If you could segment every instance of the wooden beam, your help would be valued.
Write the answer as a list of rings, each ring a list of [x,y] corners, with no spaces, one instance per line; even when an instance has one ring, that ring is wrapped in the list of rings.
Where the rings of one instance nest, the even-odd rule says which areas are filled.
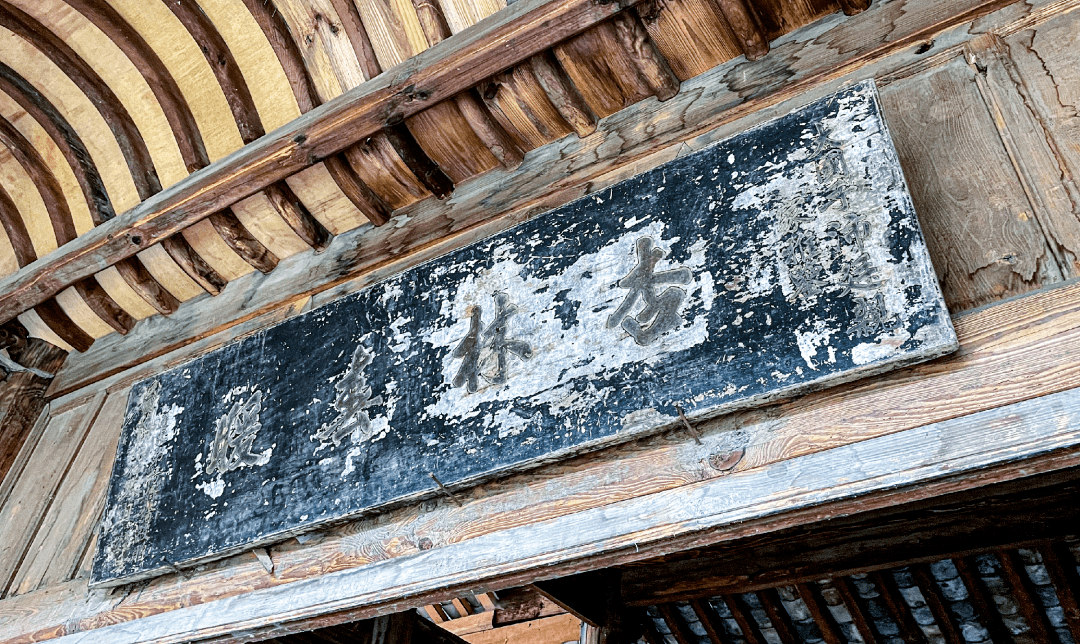
[[[658,100],[665,101],[675,96],[679,92],[680,81],[649,35],[636,12],[623,12],[613,17],[610,22],[617,40],[644,80]]]
[[[555,57],[549,52],[543,52],[532,57],[525,63],[558,112],[571,128],[580,137],[587,136],[596,130],[598,120],[586,103]]]
[[[160,284],[149,272],[138,257],[128,257],[114,265],[122,277],[132,289],[158,312],[163,315],[169,315],[175,312],[179,307],[179,300]]]
[[[735,546],[720,546],[712,550],[697,550],[670,557],[670,561],[638,565],[623,572],[622,597],[628,604],[641,606],[763,590],[783,584],[806,583],[819,579],[878,571],[914,562],[924,562],[957,557],[956,553],[985,552],[1008,544],[1067,535],[1080,517],[1080,511],[1065,501],[1080,490],[1080,473],[1073,473],[1066,482],[1054,481],[1044,490],[1032,482],[982,491],[978,500],[961,495],[835,520],[811,530],[803,528],[750,539]],[[801,555],[793,561],[790,552],[796,543]],[[902,627],[902,616],[893,616]]]
[[[898,628],[903,641],[915,644],[926,644],[927,640],[925,634],[916,621],[911,610],[900,593],[894,577],[890,571],[871,573],[869,577],[877,589],[890,616]]]
[[[953,562],[968,593],[968,598],[980,619],[980,623],[986,629],[992,641],[1008,642],[1012,641],[1012,636],[984,582],[979,575],[976,564],[972,562],[970,557],[956,557]]]
[[[1080,641],[1080,602],[1077,597],[1080,592],[1080,574],[1077,570],[1076,561],[1066,545],[1061,543],[1042,544],[1038,549],[1056,592],[1061,607],[1070,633],[1075,641]]]
[[[90,308],[104,321],[112,328],[120,334],[125,335],[135,326],[135,319],[114,301],[101,286],[95,278],[91,277],[80,281],[74,285],[78,293]]]
[[[10,319],[36,302],[99,270],[104,263],[126,257],[282,179],[383,129],[473,86],[488,77],[606,19],[624,7],[614,4],[597,4],[589,0],[554,2],[547,0],[521,0],[489,18],[308,113],[286,126],[193,174],[100,228],[83,235],[32,269],[3,280],[0,286],[0,321]]]
[[[1018,553],[1007,549],[1001,549],[996,553],[1002,575],[1008,583],[1012,597],[1016,603],[1022,616],[1030,631],[1034,640],[1040,642],[1052,642],[1050,632],[1054,629],[1048,622],[1037,592],[1028,576],[1023,563]]]
[[[279,260],[275,254],[267,248],[246,229],[231,210],[226,208],[220,211],[212,213],[208,218],[212,226],[230,248],[255,269],[265,274],[273,270],[277,265]]]
[[[800,582],[795,584],[798,595],[807,609],[822,638],[826,644],[844,644],[839,628],[823,598],[817,584],[810,582]]]
[[[6,146],[14,158],[23,168],[34,184],[43,201],[50,220],[57,245],[63,245],[77,237],[72,214],[61,185],[38,151],[22,134],[18,129],[5,118],[0,117],[0,144]]]
[[[65,342],[77,351],[86,352],[94,342],[94,338],[88,334],[75,324],[55,299],[52,299],[33,307],[45,324]]]

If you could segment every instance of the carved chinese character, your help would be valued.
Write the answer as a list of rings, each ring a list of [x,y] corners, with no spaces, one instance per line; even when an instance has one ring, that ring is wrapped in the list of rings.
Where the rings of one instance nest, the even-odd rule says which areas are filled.
[[[513,354],[523,360],[533,357],[532,347],[526,342],[507,338],[510,318],[516,313],[517,309],[513,304],[509,304],[506,293],[495,293],[496,311],[494,320],[484,329],[482,321],[482,308],[476,304],[470,308],[470,330],[454,350],[453,354],[454,358],[461,358],[462,362],[452,382],[454,387],[465,386],[469,393],[477,392],[480,376],[492,384],[504,384],[507,380],[508,354]],[[493,371],[483,372],[482,363],[493,359],[495,363]],[[485,350],[488,354],[485,361],[482,355]]]
[[[262,465],[269,461],[272,452],[272,448],[257,454],[250,450],[262,426],[259,417],[263,395],[262,391],[256,391],[249,399],[236,401],[225,415],[218,419],[215,424],[215,436],[210,446],[206,469],[208,475],[228,472],[242,467]]]
[[[634,338],[636,343],[643,346],[651,344],[663,333],[679,326],[683,321],[677,310],[687,295],[686,290],[671,285],[658,293],[659,286],[670,284],[688,284],[692,278],[691,272],[685,268],[656,272],[656,265],[666,255],[662,249],[655,247],[652,238],[642,237],[636,242],[637,265],[617,283],[619,287],[630,290],[618,308],[606,321],[606,328],[621,327]],[[645,306],[633,316],[630,312],[641,299]]]
[[[364,374],[365,369],[373,360],[362,345],[358,345],[354,351],[350,365],[342,379],[335,385],[336,395],[333,405],[338,414],[334,420],[321,426],[311,438],[319,441],[320,445],[315,452],[331,444],[338,446],[347,437],[351,435],[353,443],[360,443],[370,438],[372,433],[370,416],[365,410],[371,405],[378,405],[384,403],[381,396],[372,397],[372,391]]]
[[[883,295],[879,292],[871,298],[858,297],[854,298],[854,309],[852,313],[854,324],[850,330],[853,337],[873,337],[885,332],[893,330],[899,326],[899,321],[885,314],[885,305]]]

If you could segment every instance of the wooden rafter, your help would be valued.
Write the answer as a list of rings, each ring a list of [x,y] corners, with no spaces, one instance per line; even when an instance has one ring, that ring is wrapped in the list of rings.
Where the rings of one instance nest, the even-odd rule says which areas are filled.
[[[243,0],[246,8],[253,17],[270,44],[285,74],[301,112],[308,112],[321,103],[297,45],[282,14],[278,11],[271,0]],[[392,209],[364,183],[341,154],[330,155],[322,161],[334,181],[350,201],[376,226],[381,226],[388,221]],[[356,28],[350,15],[346,28],[355,47],[360,35],[351,33]],[[366,49],[370,50],[370,42],[366,41]],[[375,61],[373,52],[369,59]]]
[[[169,8],[196,42],[210,66],[225,97],[244,143],[251,143],[265,134],[265,130],[249,88],[238,64],[220,33],[201,7],[195,3],[166,3]],[[285,182],[281,181],[266,187],[264,194],[281,218],[303,241],[316,250],[324,250],[333,236],[308,210]],[[253,237],[249,237],[241,248],[243,258],[257,268],[258,258],[265,257],[270,251]]]

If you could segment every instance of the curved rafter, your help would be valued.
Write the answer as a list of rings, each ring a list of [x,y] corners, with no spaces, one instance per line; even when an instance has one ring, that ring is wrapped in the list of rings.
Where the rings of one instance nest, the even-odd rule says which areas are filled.
[[[40,154],[18,129],[6,119],[0,117],[0,142],[8,148],[12,155],[28,174],[38,190],[47,211],[58,246],[74,240],[77,235],[71,210],[59,182]],[[92,296],[86,302],[94,312],[115,330],[125,334],[131,327],[130,317],[119,316],[116,312],[120,307],[100,287],[92,276],[76,284],[78,293]],[[86,342],[86,337],[73,334],[74,341],[69,340],[61,330],[72,324],[68,318],[60,319],[53,310],[49,315],[42,315],[44,321],[67,342],[77,348],[82,346],[89,347],[93,340]],[[75,136],[76,147],[85,150],[77,136]],[[95,177],[96,171],[91,164],[89,169]]]
[[[9,239],[19,266],[25,266],[38,258],[24,222],[12,198],[4,187],[0,184],[0,221]],[[79,351],[86,351],[92,344],[94,339],[77,326],[53,298],[33,307],[42,320],[59,338]]]
[[[225,96],[244,143],[248,144],[264,135],[265,130],[246,81],[238,64],[220,33],[199,5],[190,3],[167,3],[168,7],[198,44],[211,68]],[[264,194],[284,221],[303,241],[316,250],[324,250],[332,238],[332,234],[313,216],[285,182],[278,182],[265,189]]]
[[[311,77],[283,16],[276,9],[270,0],[242,0],[245,6],[253,17],[270,44],[282,67],[301,112],[306,112],[318,106],[320,102]],[[376,226],[381,226],[389,220],[391,210],[382,198],[375,194],[360,178],[340,153],[324,159],[324,164],[333,180],[352,203]],[[370,50],[370,41],[366,46]]]
[[[162,189],[148,148],[130,115],[115,94],[100,77],[71,47],[32,17],[4,0],[0,0],[0,25],[24,39],[52,60],[79,88],[90,100],[101,113],[122,151],[141,199],[146,199]]]
[[[4,0],[0,0],[0,25],[24,39],[52,60],[92,102],[105,120],[121,148],[140,197],[145,200],[162,189],[147,146],[130,115],[113,92],[104,81],[71,47],[32,17]],[[161,306],[166,299],[153,295],[165,290],[145,268],[136,256],[117,263],[124,280],[157,311],[167,314],[175,310],[176,306]]]
[[[171,127],[187,170],[193,172],[209,165],[210,160],[195,119],[175,80],[161,60],[141,35],[114,9],[103,0],[64,0],[107,35],[122,51],[148,82]],[[227,281],[195,252],[186,239],[178,234],[162,245],[171,258],[198,284],[212,295],[218,294]],[[227,227],[237,233],[228,237],[222,236],[223,241],[246,262],[259,270],[269,265],[266,260],[269,251],[250,234],[237,219]],[[221,213],[223,217],[236,219],[231,211]],[[149,303],[157,309],[158,298]],[[139,273],[127,272],[128,278]],[[272,264],[276,266],[276,257]]]
[[[53,104],[38,90],[8,65],[0,62],[0,90],[11,98],[46,131],[67,161],[82,190],[95,226],[114,217],[115,213],[105,186],[89,152],[78,134]]]

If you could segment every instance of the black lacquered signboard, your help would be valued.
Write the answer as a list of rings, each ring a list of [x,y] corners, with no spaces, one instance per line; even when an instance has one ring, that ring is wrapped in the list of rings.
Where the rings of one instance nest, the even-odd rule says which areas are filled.
[[[433,494],[432,473],[445,485],[461,485],[670,427],[682,408],[691,419],[701,419],[948,353],[957,344],[872,85],[868,82],[590,196],[143,381],[132,388],[94,566],[94,582],[116,584],[221,556],[391,504]]]

